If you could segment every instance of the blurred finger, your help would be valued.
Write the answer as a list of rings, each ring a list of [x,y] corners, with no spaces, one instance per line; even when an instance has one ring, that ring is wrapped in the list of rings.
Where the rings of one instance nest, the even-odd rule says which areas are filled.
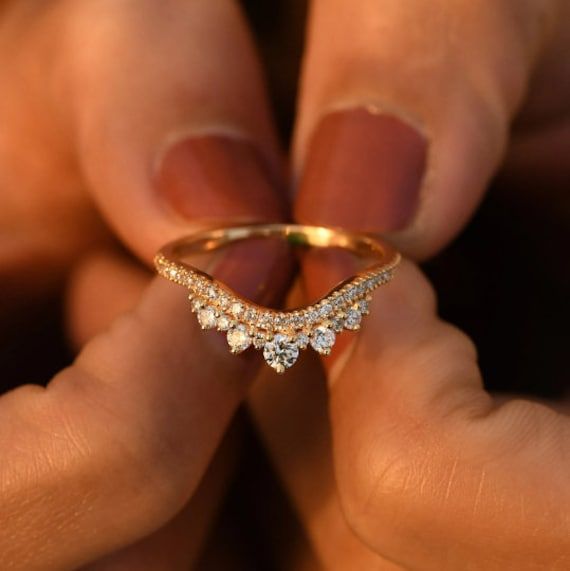
[[[76,266],[72,274],[67,289],[66,311],[69,335],[74,346],[81,348],[92,338],[106,330],[117,317],[135,308],[151,280],[151,274],[143,267],[123,254],[107,251],[102,251],[89,256]]]
[[[260,436],[268,452],[272,462],[293,504],[310,542],[314,554],[322,569],[337,571],[352,569],[395,571],[400,567],[386,560],[365,545],[352,531],[344,518],[336,489],[332,453],[326,380],[321,364],[316,356],[309,353],[287,374],[286,383],[276,383],[272,375],[262,370],[256,380],[248,400],[248,404]]]
[[[0,550],[3,566],[27,570],[72,568],[128,545],[161,527],[179,511],[195,491],[260,360],[231,356],[223,339],[202,332],[190,312],[184,290],[160,279],[152,283],[134,312],[119,319],[110,330],[92,340],[70,368],[57,375],[45,390],[28,384],[0,398],[0,450],[4,461],[0,467],[0,513],[5,524],[0,530]],[[217,266],[218,277],[249,297],[257,299],[280,290],[274,279],[283,263],[269,242],[237,245]]]

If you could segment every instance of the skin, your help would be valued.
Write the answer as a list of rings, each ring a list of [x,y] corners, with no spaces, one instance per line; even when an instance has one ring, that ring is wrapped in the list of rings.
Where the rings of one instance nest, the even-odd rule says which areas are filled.
[[[3,567],[14,569],[128,569],[140,561],[159,569],[165,541],[178,569],[187,568],[199,547],[188,547],[183,530],[203,538],[231,468],[231,444],[220,449],[218,463],[211,464],[238,405],[244,401],[256,372],[188,320],[185,293],[113,253],[95,257],[86,254],[94,248],[110,249],[117,238],[146,264],[161,244],[212,221],[182,219],[163,206],[153,187],[151,171],[170,140],[182,133],[238,134],[254,143],[277,171],[282,162],[254,46],[242,14],[230,0],[188,2],[61,0],[48,3],[11,0],[0,7],[0,233],[0,273],[14,308],[60,284],[71,265],[75,268],[69,287],[69,323],[75,342],[83,348],[73,365],[54,377],[45,389],[27,384],[0,397],[0,556]],[[415,569],[567,569],[570,565],[569,421],[565,411],[525,400],[497,401],[483,389],[473,344],[464,334],[437,318],[434,291],[413,262],[406,261],[395,281],[382,289],[357,340],[327,363],[327,388],[307,391],[307,408],[296,427],[317,432],[311,447],[302,437],[289,442],[274,421],[294,383],[269,390],[260,378],[249,402],[262,435],[307,529],[316,556],[326,568]],[[407,228],[389,237],[412,259],[426,258],[448,243],[467,222],[501,160],[512,175],[524,177],[528,157],[543,176],[567,172],[563,150],[569,144],[568,113],[568,3],[553,0],[430,2],[387,2],[315,0],[311,8],[291,159],[295,181],[301,176],[311,133],[327,110],[371,104],[418,123],[430,140],[430,173],[417,214]],[[306,295],[315,291],[344,267],[307,264],[304,273]],[[293,445],[305,451],[306,469],[297,474],[286,452]],[[315,486],[323,492],[320,506],[309,494]],[[511,141],[507,136],[516,112],[521,111]],[[453,105],[440,105],[446,94],[453,93]],[[21,270],[31,268],[23,288]]]

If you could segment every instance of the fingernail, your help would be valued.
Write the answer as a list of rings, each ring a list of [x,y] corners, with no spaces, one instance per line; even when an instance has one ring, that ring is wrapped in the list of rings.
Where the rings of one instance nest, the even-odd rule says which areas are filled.
[[[277,176],[257,148],[248,140],[215,135],[207,135],[188,138],[174,143],[165,153],[159,165],[156,180],[156,189],[169,206],[181,216],[188,219],[206,218],[215,219],[241,218],[255,220],[275,220],[283,215],[283,200],[276,186]]]
[[[264,306],[275,307],[279,305],[289,288],[294,268],[294,259],[290,250],[281,239],[253,239],[242,242],[238,242],[228,247],[227,251],[211,271],[213,276],[231,288],[243,298]]]
[[[421,133],[409,124],[392,115],[376,113],[363,108],[332,112],[322,119],[310,143],[306,164],[301,178],[296,208],[297,219],[302,222],[335,225],[364,231],[381,232],[390,232],[403,229],[411,222],[418,207],[420,189],[426,165],[427,141]]]

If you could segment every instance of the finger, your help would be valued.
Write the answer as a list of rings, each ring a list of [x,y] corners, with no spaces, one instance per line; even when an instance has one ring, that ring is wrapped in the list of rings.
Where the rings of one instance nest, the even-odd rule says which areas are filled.
[[[542,405],[519,400],[497,405],[483,389],[472,342],[462,333],[437,319],[433,292],[420,272],[411,263],[404,263],[393,281],[377,292],[370,313],[354,343],[333,365],[330,374],[331,410],[336,474],[342,506],[352,527],[370,547],[407,568],[458,569],[468,564],[483,569],[555,568],[567,564],[570,491],[567,484],[569,420]]]
[[[116,318],[125,313],[134,309],[142,296],[151,279],[150,272],[123,254],[107,251],[92,254],[78,264],[71,275],[67,289],[66,309],[68,333],[74,346],[80,348],[97,335],[105,331]]]
[[[254,384],[248,398],[248,405],[260,437],[300,519],[320,568],[333,571],[338,570],[357,569],[394,571],[401,568],[383,558],[359,540],[347,524],[341,509],[336,488],[333,465],[326,382],[322,367],[316,357],[309,354],[290,371],[286,383],[275,383],[268,372],[261,371]]]
[[[214,457],[193,497],[172,520],[156,532],[125,548],[83,568],[83,571],[118,571],[140,569],[146,571],[161,571],[166,569],[170,571],[194,569],[200,557],[204,544],[234,472],[239,445],[239,435],[234,424],[229,430]]]
[[[89,0],[82,2],[12,3],[0,35],[0,48],[15,56],[2,66],[2,81],[6,88],[0,107],[3,128],[0,138],[0,185],[7,191],[0,194],[0,246],[4,234],[19,247],[10,248],[11,267],[27,264],[34,258],[67,262],[99,238],[96,229],[101,225],[93,213],[93,198],[109,222],[132,249],[149,261],[156,249],[168,239],[191,230],[196,219],[227,219],[229,214],[242,219],[276,218],[283,213],[283,202],[274,187],[280,183],[281,167],[258,62],[243,16],[232,0],[163,3],[158,0],[145,0],[136,3]]]
[[[229,430],[195,493],[179,513],[154,533],[87,566],[85,570],[95,571],[129,569],[188,569],[195,563],[224,494],[235,466],[239,441],[238,427],[233,425]],[[68,289],[67,311],[72,340],[76,346],[81,347],[94,337],[103,332],[121,315],[135,308],[150,280],[148,272],[126,256],[113,252],[100,252],[87,258],[74,270]]]
[[[241,400],[260,360],[231,356],[222,338],[203,333],[190,315],[184,289],[160,280],[153,283],[133,313],[118,320],[112,328],[89,343],[71,367],[57,375],[45,390],[34,386],[21,387],[0,398],[0,511],[4,524],[0,529],[0,549],[3,567],[27,570],[73,568],[132,543],[162,526],[175,515],[194,493],[235,410]],[[280,288],[273,280],[283,263],[270,242],[257,242],[234,248],[216,267],[217,276],[249,297],[265,303],[264,297]]]
[[[140,3],[107,3],[102,10],[99,2],[83,2],[66,12],[64,62],[70,70],[67,88],[75,103],[70,121],[76,131],[81,169],[108,221],[135,252],[148,260],[162,243],[190,230],[197,219],[275,219],[283,215],[283,200],[274,187],[280,183],[280,161],[270,119],[259,66],[245,22],[235,3],[231,0],[165,3],[153,0]]]
[[[474,210],[504,151],[510,120],[525,94],[528,78],[555,13],[555,2],[478,1],[449,4],[443,0],[434,3],[387,1],[380,6],[372,0],[355,4],[347,0],[313,1],[294,148],[296,174],[300,179],[295,211],[299,221],[337,225],[375,232],[389,233],[398,246],[414,257],[425,257],[443,246],[461,229]]]

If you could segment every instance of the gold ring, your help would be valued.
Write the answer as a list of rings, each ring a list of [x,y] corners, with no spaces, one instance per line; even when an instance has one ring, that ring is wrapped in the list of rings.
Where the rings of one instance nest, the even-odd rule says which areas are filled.
[[[165,245],[155,257],[155,266],[160,275],[188,289],[192,308],[202,329],[215,329],[225,332],[231,353],[240,353],[252,346],[263,351],[264,360],[278,373],[282,373],[296,362],[300,351],[310,346],[321,355],[329,355],[338,334],[344,330],[358,330],[363,316],[368,314],[372,291],[391,280],[402,256],[392,248],[372,235],[352,233],[338,228],[288,224],[255,224],[241,226],[222,227],[196,233]],[[191,255],[210,251],[237,241],[261,237],[279,237],[296,246],[344,248],[363,258],[369,258],[373,261],[367,268],[340,283],[314,304],[296,309],[276,310],[260,306],[243,298],[227,286],[183,260]]]

